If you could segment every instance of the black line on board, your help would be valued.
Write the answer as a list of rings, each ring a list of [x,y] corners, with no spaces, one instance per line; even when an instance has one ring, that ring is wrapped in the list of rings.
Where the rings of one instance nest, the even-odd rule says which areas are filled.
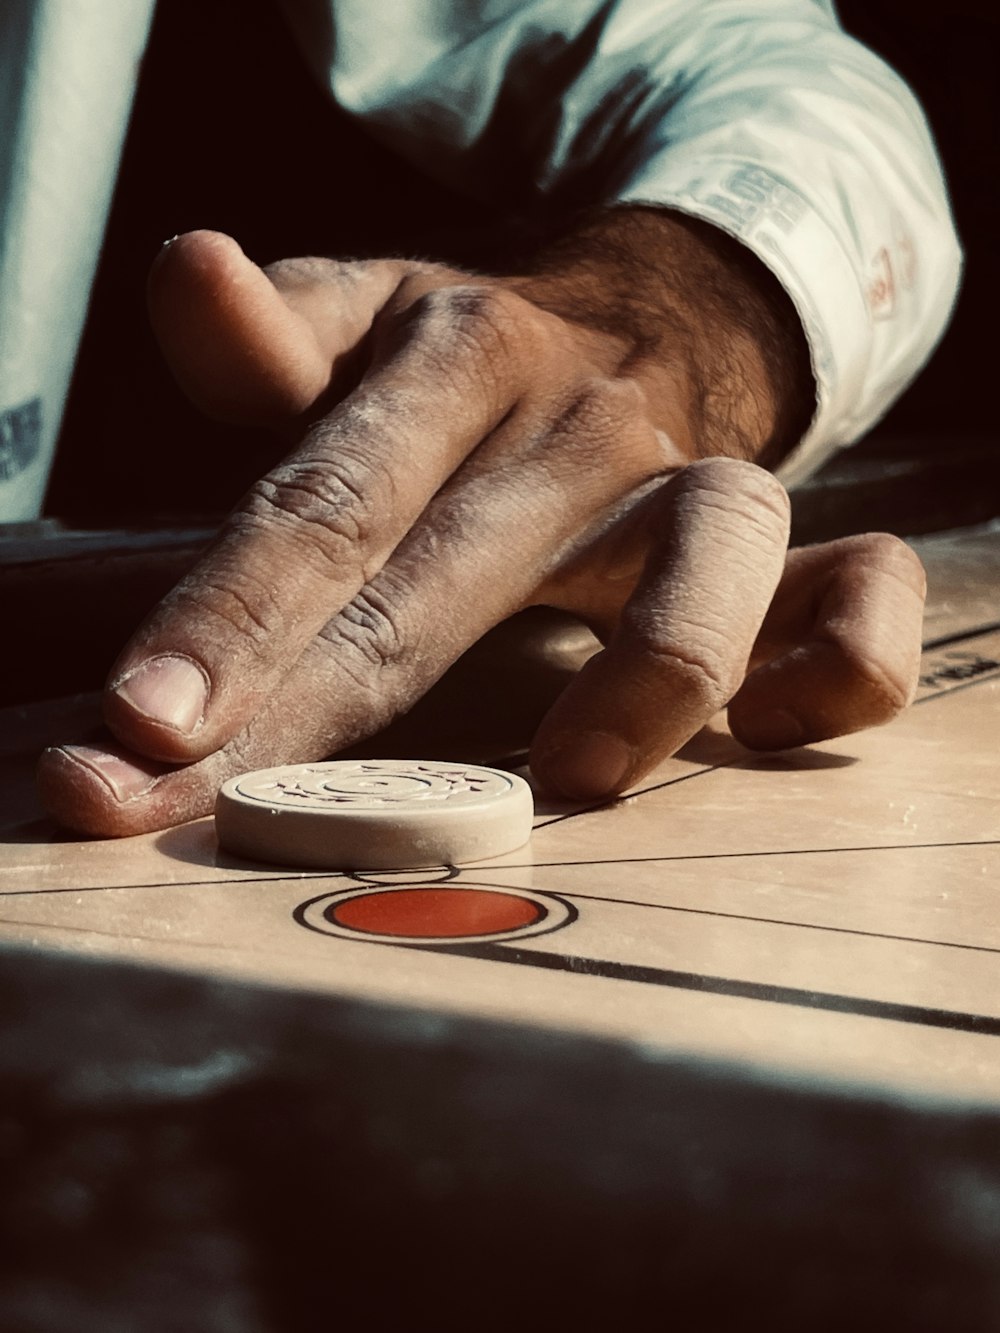
[[[447,946],[442,952],[489,961],[498,961],[602,978],[775,1003],[830,1012],[835,1012],[1000,1037],[1000,1018],[896,1002],[881,1001],[839,994],[617,962],[515,948],[508,945],[497,944],[480,946]]]
[[[996,955],[1000,953],[1000,948],[872,931],[776,918],[764,918],[750,914],[729,912],[671,904],[627,899],[563,889],[557,893],[541,888],[533,891],[543,895],[589,902],[602,902],[612,905],[696,915],[718,919],[743,921],[752,923],[769,924],[796,929],[811,930],[936,947],[952,948]],[[508,885],[477,879],[470,887],[482,888],[509,889]]]
[[[983,626],[979,626],[973,629],[962,630],[927,641],[922,646],[922,652],[934,651],[939,648],[985,636],[1000,631],[1000,620]]]
[[[63,932],[109,939],[130,944],[138,942],[157,944],[163,944],[207,950],[224,950],[227,946],[216,941],[186,939],[177,941],[156,936],[148,936],[134,933],[124,934],[117,931],[91,926],[78,926],[62,923],[0,918],[0,926],[34,930]],[[259,949],[248,950],[255,954],[261,954],[266,951]],[[267,949],[268,957],[273,956],[273,949]]]
[[[460,872],[474,876],[479,873],[528,869],[567,868],[582,866],[623,866],[642,864],[834,854],[838,853],[924,850],[959,847],[985,847],[1000,846],[1000,838],[920,844],[875,845],[823,848],[807,848],[689,854],[627,858],[620,857],[585,861],[532,862],[526,863],[459,867]],[[316,883],[325,879],[342,880],[352,877],[345,872],[319,872],[308,874],[246,876],[239,879],[181,880],[147,883],[80,886],[0,890],[0,898],[71,893],[85,893],[115,890],[203,887],[234,887],[244,884],[286,882]],[[415,878],[420,878],[420,870],[413,870]]]
[[[791,928],[844,934],[851,936],[958,949],[1000,955],[1000,948],[949,941],[936,940],[923,937],[915,937],[807,922],[793,921],[775,918],[764,918],[749,914],[727,912],[662,903],[654,903],[583,893],[576,891],[560,890],[564,897],[631,907],[698,915],[713,918],[774,925]],[[547,890],[536,890],[543,894]]]
[[[676,855],[636,857],[632,858],[620,857],[581,861],[548,862],[536,860],[529,863],[505,864],[501,867],[504,871],[523,869],[565,868],[580,866],[608,866],[714,860],[721,859],[747,859],[773,857],[818,855],[859,852],[922,850],[959,847],[1000,846],[1000,839],[939,842],[922,844],[869,845],[862,846],[776,849],[750,851],[680,854]],[[484,867],[485,871],[496,867]]]
[[[70,893],[85,893],[101,891],[202,887],[233,887],[245,884],[287,882],[313,883],[326,879],[344,879],[348,877],[344,872],[321,871],[311,874],[277,874],[246,876],[236,879],[176,880],[130,884],[107,884],[84,886],[79,885],[15,890],[0,890],[0,898]]]
[[[951,695],[1000,678],[1000,670],[993,670],[984,673],[974,678],[942,689],[915,699],[910,707],[913,707]]]
[[[573,811],[552,817],[534,825],[533,834],[544,828],[605,808],[610,808],[638,797],[682,783],[707,773],[718,771],[728,765],[717,764],[706,766],[686,774],[627,793],[620,797],[602,800]]]

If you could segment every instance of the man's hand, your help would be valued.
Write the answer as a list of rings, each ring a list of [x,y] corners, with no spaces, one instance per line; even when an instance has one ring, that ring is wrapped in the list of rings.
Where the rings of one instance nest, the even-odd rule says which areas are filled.
[[[207,814],[222,780],[248,768],[322,758],[373,732],[414,703],[465,649],[504,617],[535,603],[567,609],[586,621],[606,644],[556,702],[533,740],[532,769],[548,789],[590,799],[619,793],[680,746],[725,704],[734,734],[750,747],[783,748],[886,721],[906,704],[916,683],[923,582],[919,561],[896,539],[870,536],[787,553],[788,503],[782,487],[758,464],[779,459],[807,423],[812,391],[801,333],[783,292],[741,248],[703,225],[652,210],[619,210],[594,220],[514,277],[473,277],[434,263],[290,260],[259,271],[226,236],[193,232],[167,247],[150,276],[153,324],[180,385],[206,411],[222,418],[271,422],[301,442],[244,497],[205,559],[163,602],[122,653],[106,693],[106,718],[120,745],[52,749],[41,760],[41,790],[56,817],[88,833],[127,835]]]

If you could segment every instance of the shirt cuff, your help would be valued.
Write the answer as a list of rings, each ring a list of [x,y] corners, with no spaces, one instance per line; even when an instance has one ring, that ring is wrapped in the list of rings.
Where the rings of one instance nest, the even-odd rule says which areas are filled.
[[[815,413],[806,433],[776,471],[786,486],[801,482],[839,449],[853,442],[869,422],[859,415],[873,343],[873,319],[854,265],[832,229],[791,184],[757,164],[715,158],[705,163],[686,161],[681,179],[675,161],[666,169],[651,162],[616,199],[617,203],[669,207],[707,221],[741,241],[771,270],[789,295],[799,315],[809,347],[817,398]]]

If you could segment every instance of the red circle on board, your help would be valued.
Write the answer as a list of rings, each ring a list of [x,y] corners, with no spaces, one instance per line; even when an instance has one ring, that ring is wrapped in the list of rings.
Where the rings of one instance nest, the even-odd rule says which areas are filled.
[[[386,890],[363,894],[332,904],[324,914],[333,924],[367,934],[416,939],[453,938],[499,934],[534,925],[547,914],[541,904],[517,895],[489,890],[443,886]]]

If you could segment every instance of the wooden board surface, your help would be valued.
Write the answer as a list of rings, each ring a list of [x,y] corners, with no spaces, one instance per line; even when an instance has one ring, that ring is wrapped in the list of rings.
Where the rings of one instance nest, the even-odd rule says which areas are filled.
[[[453,871],[353,875],[292,872],[239,861],[218,851],[211,820],[117,843],[67,839],[37,818],[30,786],[31,757],[40,740],[64,735],[79,710],[69,703],[7,713],[5,729],[6,840],[0,847],[0,940],[238,978],[249,982],[324,991],[624,1038],[644,1046],[812,1077],[995,1103],[1000,1099],[1000,628],[1000,533],[984,531],[920,543],[932,579],[923,680],[917,705],[889,728],[778,756],[751,756],[716,722],[625,799],[600,809],[540,804],[530,845],[506,857]],[[443,900],[452,936],[444,943],[409,937],[358,938],[337,923],[346,897],[365,896],[371,922],[391,894],[403,893],[440,923]],[[498,940],[481,923],[510,899],[527,901],[534,921]]]

